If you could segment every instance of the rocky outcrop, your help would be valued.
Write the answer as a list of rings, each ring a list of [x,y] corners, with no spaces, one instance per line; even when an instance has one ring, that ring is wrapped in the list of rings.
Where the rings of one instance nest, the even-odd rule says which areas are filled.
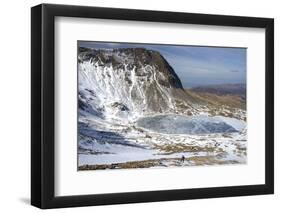
[[[78,56],[79,90],[79,105],[83,106],[82,102],[87,102],[88,105],[94,105],[93,108],[103,109],[105,114],[113,114],[119,116],[137,116],[154,112],[160,113],[180,110],[184,108],[188,109],[194,101],[190,95],[183,89],[181,82],[179,78],[173,69],[165,59],[159,52],[142,48],[103,49],[94,49],[80,48]]]

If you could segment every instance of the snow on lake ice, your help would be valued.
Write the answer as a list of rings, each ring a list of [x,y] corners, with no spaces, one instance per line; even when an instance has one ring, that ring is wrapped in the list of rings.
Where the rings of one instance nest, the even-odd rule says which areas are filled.
[[[141,118],[137,121],[137,125],[146,129],[161,133],[168,134],[193,134],[191,135],[199,134],[222,133],[228,133],[241,131],[245,127],[245,123],[237,119],[232,118],[228,118],[221,116],[210,117],[205,115],[191,116],[185,116],[179,115],[169,114],[167,115],[160,115],[149,117],[145,117]]]

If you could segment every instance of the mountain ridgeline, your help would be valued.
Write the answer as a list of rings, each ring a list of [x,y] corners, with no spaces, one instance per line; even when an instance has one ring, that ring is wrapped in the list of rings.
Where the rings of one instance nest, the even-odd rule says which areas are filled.
[[[78,55],[79,91],[79,108],[86,112],[99,116],[110,116],[130,118],[135,118],[143,115],[152,113],[175,112],[183,110],[187,111],[193,108],[193,104],[196,103],[196,98],[192,97],[183,87],[179,78],[173,69],[165,59],[159,52],[142,48],[93,49],[80,47]]]

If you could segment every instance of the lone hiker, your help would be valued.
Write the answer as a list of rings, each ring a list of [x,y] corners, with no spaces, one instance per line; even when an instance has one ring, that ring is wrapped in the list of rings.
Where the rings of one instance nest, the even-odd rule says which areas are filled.
[[[181,160],[182,163],[184,163],[185,159],[185,157],[186,156],[182,155]]]

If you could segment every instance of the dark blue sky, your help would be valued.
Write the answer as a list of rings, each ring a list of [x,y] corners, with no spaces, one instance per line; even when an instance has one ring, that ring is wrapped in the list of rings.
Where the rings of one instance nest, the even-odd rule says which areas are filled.
[[[97,42],[79,41],[79,46],[98,49],[127,48],[132,48],[139,47],[157,51],[160,52],[173,68],[180,78],[183,85],[186,88],[203,85],[216,84],[246,83],[246,48],[231,48],[195,46],[170,45],[156,44],[141,44]]]

